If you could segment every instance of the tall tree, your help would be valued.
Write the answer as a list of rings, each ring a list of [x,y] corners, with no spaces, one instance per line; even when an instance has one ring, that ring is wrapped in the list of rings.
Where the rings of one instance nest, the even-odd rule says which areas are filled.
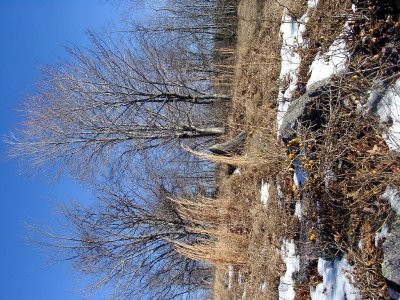
[[[172,201],[168,197],[182,188],[178,185],[173,187],[161,184],[155,185],[150,189],[139,190],[124,186],[119,180],[111,183],[107,188],[103,188],[99,197],[100,204],[90,208],[79,205],[61,207],[61,213],[66,219],[67,230],[61,235],[41,229],[42,245],[55,248],[57,259],[62,260],[72,261],[76,269],[95,278],[92,288],[101,288],[108,284],[114,287],[114,296],[119,299],[195,299],[197,295],[206,295],[211,286],[211,270],[208,265],[186,258],[175,251],[172,241],[179,241],[186,242],[195,240],[199,234],[188,231],[186,222],[181,219]]]
[[[224,133],[224,129],[207,115],[208,106],[219,101],[229,100],[229,96],[215,94],[203,73],[197,72],[187,63],[181,60],[166,49],[160,50],[144,40],[135,48],[120,41],[110,44],[91,33],[92,50],[68,49],[72,60],[55,67],[46,67],[44,80],[39,83],[39,93],[25,102],[22,110],[25,116],[25,120],[15,138],[10,141],[13,155],[28,157],[35,166],[51,161],[76,170],[86,169],[88,165],[101,165],[110,160],[125,158],[127,153],[134,154],[156,147],[165,147],[183,140],[218,136]]]

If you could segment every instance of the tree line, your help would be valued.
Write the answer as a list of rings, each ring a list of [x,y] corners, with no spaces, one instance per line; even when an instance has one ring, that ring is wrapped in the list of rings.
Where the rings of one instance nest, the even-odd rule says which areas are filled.
[[[224,121],[214,113],[217,107],[227,107],[231,97],[229,78],[232,74],[231,57],[225,50],[233,48],[236,28],[237,3],[233,0],[168,0],[151,2],[130,1],[124,2],[131,8],[141,5],[152,8],[151,19],[140,24],[127,17],[119,30],[100,35],[89,31],[90,46],[86,48],[73,47],[67,48],[68,58],[55,65],[44,67],[42,79],[37,83],[37,92],[24,101],[21,108],[23,121],[7,141],[10,146],[10,155],[18,158],[35,170],[47,168],[62,176],[67,174],[94,187],[98,201],[92,208],[78,204],[60,206],[61,215],[68,221],[64,232],[56,233],[36,226],[33,230],[41,235],[35,240],[42,245],[54,248],[57,257],[62,260],[71,260],[79,271],[96,276],[93,287],[99,288],[112,283],[116,298],[192,299],[195,295],[208,295],[212,282],[212,267],[206,263],[190,258],[175,250],[175,243],[193,244],[209,238],[205,230],[193,229],[200,224],[194,224],[181,216],[176,198],[184,198],[196,202],[196,195],[211,197],[215,191],[215,166],[192,155],[182,148],[182,143],[196,149],[206,149],[226,133]]]

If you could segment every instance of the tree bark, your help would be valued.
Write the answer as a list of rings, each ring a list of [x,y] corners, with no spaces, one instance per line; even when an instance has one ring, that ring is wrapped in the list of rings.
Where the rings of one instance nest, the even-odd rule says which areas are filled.
[[[221,127],[195,127],[185,126],[182,128],[182,132],[178,132],[177,135],[178,138],[182,139],[198,137],[215,136],[223,135],[225,132],[225,128]]]

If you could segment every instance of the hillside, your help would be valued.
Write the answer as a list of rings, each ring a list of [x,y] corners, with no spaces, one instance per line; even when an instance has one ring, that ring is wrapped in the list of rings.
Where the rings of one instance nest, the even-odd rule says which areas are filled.
[[[400,163],[399,156],[400,97],[399,60],[400,27],[398,3],[394,1],[308,1],[242,0],[239,5],[239,20],[237,40],[233,103],[228,118],[229,136],[234,137],[242,131],[248,132],[243,151],[231,157],[207,157],[212,160],[228,164],[236,168],[234,172],[221,168],[219,176],[218,207],[220,211],[219,230],[205,260],[216,266],[214,277],[214,299],[399,299],[399,237],[398,216],[400,205],[398,192]]]

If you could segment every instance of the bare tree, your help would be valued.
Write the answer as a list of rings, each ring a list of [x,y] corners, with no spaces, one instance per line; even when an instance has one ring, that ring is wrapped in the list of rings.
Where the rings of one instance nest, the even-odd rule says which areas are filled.
[[[77,204],[69,207],[61,206],[61,213],[66,219],[68,236],[58,234],[44,230],[40,230],[42,237],[41,244],[47,247],[54,247],[59,260],[72,261],[77,269],[96,278],[92,288],[101,288],[108,284],[114,286],[114,296],[119,299],[140,299],[149,297],[153,299],[194,299],[198,295],[206,295],[211,286],[211,271],[210,266],[187,258],[176,252],[171,241],[179,241],[186,242],[195,240],[200,234],[188,231],[185,222],[180,217],[173,202],[169,200],[170,193],[179,191],[180,186],[171,187],[156,185],[149,190],[127,188],[120,181],[112,183],[108,188],[102,188],[99,198],[100,204],[90,209]]]
[[[107,161],[124,158],[127,153],[134,154],[156,147],[166,147],[183,140],[218,136],[224,133],[224,128],[220,126],[207,115],[207,106],[216,102],[228,100],[230,96],[214,94],[210,84],[201,72],[196,72],[187,64],[164,49],[158,49],[145,42],[136,50],[120,42],[111,46],[91,33],[93,50],[68,49],[72,60],[59,66],[46,68],[46,78],[39,85],[39,93],[25,102],[22,109],[25,119],[15,139],[10,140],[13,155],[28,157],[35,166],[51,161],[59,163],[64,167],[81,171],[89,165],[104,165]]]
[[[132,35],[104,40],[89,32],[92,44],[90,49],[69,48],[70,59],[56,66],[44,68],[44,79],[38,84],[38,93],[23,104],[24,122],[9,143],[12,144],[12,154],[29,160],[35,167],[52,162],[61,170],[67,169],[81,175],[102,168],[108,176],[106,187],[100,186],[99,204],[89,208],[78,204],[69,207],[63,206],[60,211],[68,221],[66,235],[45,231],[44,245],[55,247],[61,259],[72,260],[78,269],[97,278],[94,288],[112,283],[117,298],[193,299],[194,295],[204,295],[210,287],[211,270],[208,265],[188,258],[175,251],[174,244],[192,245],[210,238],[200,224],[181,218],[177,204],[169,197],[180,197],[191,200],[192,194],[211,195],[214,190],[214,166],[191,156],[179,146],[183,142],[195,148],[207,145],[225,132],[222,122],[210,116],[214,105],[229,101],[231,97],[214,88],[214,80],[222,71],[213,64],[215,39],[231,27],[221,21],[226,14],[218,5],[226,1],[187,1],[173,0],[175,7],[159,11],[170,18],[160,27],[165,34],[158,35],[154,26],[150,31],[143,27]]]
[[[176,0],[170,0],[159,3],[150,19],[145,22],[139,22],[132,18],[127,19],[123,32],[137,36],[138,32],[143,35],[154,40],[161,50],[173,44],[174,52],[179,54],[186,63],[191,64],[191,68],[197,72],[202,72],[204,76],[215,89],[230,94],[232,88],[230,80],[233,76],[234,50],[236,44],[237,12],[238,1],[234,0],[220,0],[202,1],[190,0],[186,1]]]
[[[234,34],[234,30],[233,21],[237,21],[237,12],[238,0],[232,0],[167,0],[165,1],[148,1],[147,7],[153,9],[156,13],[152,14],[153,21],[155,21],[153,29],[159,32],[169,32],[173,31],[188,34],[192,34],[213,39],[220,38],[226,38],[226,34]],[[136,7],[139,1],[126,1],[127,7]],[[137,27],[137,22],[127,19],[127,24],[133,24],[132,28]],[[152,20],[146,20],[151,23]]]

